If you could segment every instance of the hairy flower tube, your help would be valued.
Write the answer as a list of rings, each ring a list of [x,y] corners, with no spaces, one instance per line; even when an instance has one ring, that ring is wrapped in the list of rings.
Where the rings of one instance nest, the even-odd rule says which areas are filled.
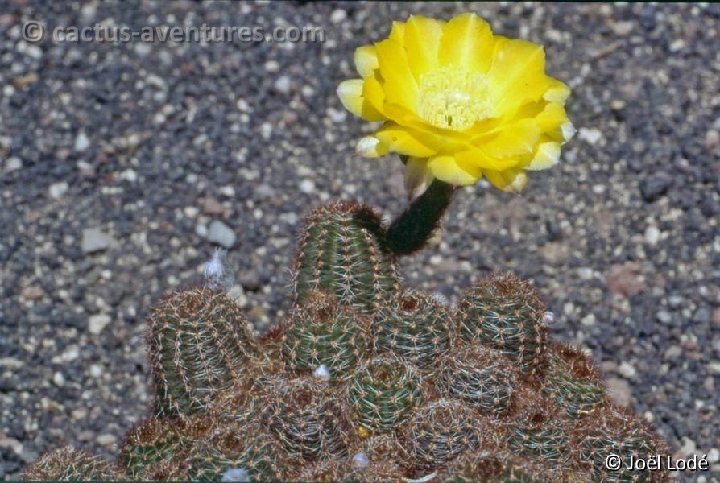
[[[338,87],[338,94],[345,107],[354,114],[368,121],[382,121],[380,128],[370,136],[360,139],[357,150],[361,155],[372,158],[394,152],[406,157],[406,185],[409,193],[423,192],[435,178],[452,185],[472,185],[484,177],[500,190],[517,192],[523,189],[527,181],[526,171],[547,169],[558,162],[562,145],[575,132],[563,107],[570,91],[565,84],[545,74],[545,58],[542,46],[523,40],[494,35],[488,23],[474,14],[462,14],[446,22],[421,16],[411,16],[407,22],[394,22],[388,38],[376,43],[359,47],[353,56],[360,78],[343,81]]]

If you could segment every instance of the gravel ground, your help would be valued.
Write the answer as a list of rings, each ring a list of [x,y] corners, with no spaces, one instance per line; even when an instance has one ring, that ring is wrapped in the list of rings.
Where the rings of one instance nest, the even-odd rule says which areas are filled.
[[[416,12],[443,17],[472,9],[491,21],[495,31],[545,44],[549,72],[574,87],[568,110],[578,130],[556,168],[533,175],[523,195],[504,194],[483,184],[462,190],[454,201],[439,241],[422,253],[402,260],[407,283],[457,298],[464,288],[493,269],[510,270],[532,279],[556,316],[552,335],[588,348],[601,366],[616,400],[646,416],[679,455],[707,454],[715,470],[699,479],[717,480],[720,473],[720,201],[720,5],[573,5],[260,3],[132,2],[56,2],[0,0],[0,423],[0,478],[13,478],[43,451],[68,443],[111,456],[126,430],[146,416],[149,400],[143,324],[152,304],[164,291],[195,281],[217,243],[229,245],[228,262],[235,271],[235,293],[258,328],[287,313],[289,269],[296,235],[308,207],[336,198],[358,198],[393,216],[405,206],[400,165],[396,159],[364,160],[354,154],[354,141],[370,127],[346,114],[334,93],[338,81],[354,76],[351,61],[354,47],[386,36],[390,22]],[[325,43],[143,43],[22,41],[21,26],[30,19],[55,26],[124,25],[138,30],[147,25],[209,25],[323,27]]]

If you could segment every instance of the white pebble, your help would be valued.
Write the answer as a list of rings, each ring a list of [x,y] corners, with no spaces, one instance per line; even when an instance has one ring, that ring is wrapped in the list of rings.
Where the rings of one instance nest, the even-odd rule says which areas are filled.
[[[645,232],[645,239],[648,244],[654,245],[658,242],[661,234],[660,230],[654,226],[649,225]]]
[[[274,86],[277,91],[284,94],[288,94],[290,92],[291,84],[290,79],[287,75],[282,75],[275,80]]]
[[[624,361],[618,366],[618,371],[621,375],[627,379],[631,379],[635,377],[636,371],[634,367],[629,362]]]
[[[579,138],[593,145],[597,143],[602,137],[602,132],[595,128],[580,128],[578,135]]]
[[[329,369],[328,369],[326,365],[322,364],[315,369],[313,373],[314,377],[324,381],[329,381],[330,377]]]
[[[49,193],[50,197],[54,199],[58,199],[62,197],[68,190],[68,184],[65,182],[54,183],[54,184],[50,185],[49,189]]]
[[[65,381],[63,374],[59,372],[56,372],[53,377],[53,383],[57,386],[63,386]]]
[[[243,468],[230,468],[222,474],[220,481],[225,482],[247,482],[251,481],[250,476],[247,470]]]
[[[315,184],[312,180],[306,179],[301,181],[299,187],[302,192],[307,193],[311,193],[316,190],[314,189],[316,188]]]
[[[368,458],[365,453],[361,452],[357,452],[353,457],[352,462],[353,467],[358,468],[363,468],[367,467],[370,463],[369,459]]]
[[[552,324],[554,321],[554,313],[550,311],[546,312],[545,312],[543,316],[544,322],[547,324]]]
[[[75,151],[84,151],[90,146],[90,142],[87,136],[84,131],[80,131],[77,136],[75,142]]]

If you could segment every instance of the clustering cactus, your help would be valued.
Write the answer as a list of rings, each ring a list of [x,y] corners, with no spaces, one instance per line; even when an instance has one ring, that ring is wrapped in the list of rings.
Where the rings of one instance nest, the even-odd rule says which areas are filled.
[[[589,360],[580,352],[568,347],[554,344],[549,351],[549,368],[542,391],[555,400],[558,405],[564,408],[569,417],[576,418],[603,407],[605,402],[605,394],[599,376]]]
[[[218,393],[231,387],[249,373],[250,367],[261,362],[262,356],[239,307],[226,294],[205,287],[172,294],[155,309],[149,321],[150,336],[149,340],[151,364],[154,381],[158,388],[156,401],[158,414],[175,415],[188,415],[205,408]]]
[[[460,336],[467,341],[477,341],[499,350],[516,362],[523,373],[533,376],[541,374],[546,363],[546,335],[547,329],[543,323],[544,307],[532,286],[528,283],[511,274],[503,274],[489,277],[466,293],[459,305]]]
[[[484,414],[501,414],[508,410],[516,382],[516,370],[512,364],[501,355],[498,351],[480,346],[472,346],[456,354],[447,357],[437,377],[437,386],[440,391],[449,395],[462,398],[466,403],[477,408]]]
[[[293,314],[283,338],[282,350],[284,358],[289,365],[297,369],[311,371],[322,365],[327,367],[332,377],[347,377],[357,363],[371,348],[372,341],[370,335],[370,319],[345,306],[340,305],[332,298],[321,292],[314,292],[303,307],[298,307]]]
[[[99,457],[90,455],[84,451],[68,447],[64,447],[47,453],[27,468],[22,477],[26,480],[73,481],[104,480],[124,480],[128,477],[114,464]]]
[[[450,351],[451,329],[450,316],[447,308],[431,297],[415,292],[408,292],[395,303],[390,303],[381,309],[375,319],[376,347],[378,351],[391,352],[411,361],[419,368],[433,370],[438,359]]]
[[[350,305],[363,312],[373,314],[385,303],[395,298],[400,288],[393,257],[388,248],[385,239],[385,230],[378,215],[370,208],[355,202],[340,201],[316,209],[309,217],[302,235],[295,265],[294,282],[296,302],[302,304],[314,290],[322,290],[334,295],[341,303]]]
[[[342,455],[347,453],[347,438],[351,428],[340,403],[331,388],[327,387],[325,383],[308,378],[299,378],[290,381],[278,379],[270,389],[265,419],[270,430],[283,445],[287,452],[294,457],[309,459],[319,458],[324,455],[338,454]]]
[[[530,284],[510,275],[491,275],[468,291],[455,310],[417,291],[403,291],[397,285],[392,257],[383,251],[383,229],[369,211],[356,204],[340,203],[314,212],[303,237],[295,276],[298,299],[289,317],[267,336],[254,339],[237,306],[215,285],[178,292],[160,303],[150,318],[150,356],[156,388],[156,413],[129,433],[119,455],[119,468],[67,448],[44,457],[27,472],[27,478],[144,479],[251,481],[398,481],[408,478],[436,481],[533,482],[634,481],[649,474],[607,471],[603,460],[610,452],[627,458],[667,450],[638,419],[613,407],[590,359],[567,345],[547,341],[543,307]],[[665,479],[663,473],[652,473],[652,481]]]
[[[372,359],[357,371],[349,385],[347,399],[353,409],[360,433],[364,434],[363,429],[368,432],[387,430],[394,428],[409,418],[421,397],[421,379],[415,368],[410,364],[394,356],[380,356]]]

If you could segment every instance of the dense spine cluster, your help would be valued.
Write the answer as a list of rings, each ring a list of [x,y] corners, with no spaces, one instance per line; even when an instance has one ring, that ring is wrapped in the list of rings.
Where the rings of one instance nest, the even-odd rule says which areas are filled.
[[[24,480],[70,481],[107,480],[120,480],[127,479],[126,475],[115,465],[97,456],[90,455],[84,451],[68,447],[64,447],[44,454],[41,458],[28,467],[23,475]]]
[[[476,408],[485,414],[501,414],[508,410],[514,390],[517,378],[514,366],[501,355],[498,351],[478,346],[472,346],[447,358],[441,368],[436,381],[439,391],[448,395],[461,398],[468,404]]]
[[[294,282],[296,302],[301,305],[315,290],[322,290],[336,297],[341,303],[352,306],[362,312],[373,314],[385,303],[395,298],[400,288],[393,255],[389,252],[385,238],[385,231],[378,215],[368,207],[352,202],[342,201],[318,208],[310,216],[303,231],[295,265]]]
[[[530,284],[511,275],[491,275],[467,292],[455,310],[418,291],[400,291],[392,258],[384,249],[383,230],[375,214],[355,203],[336,203],[313,212],[303,236],[296,268],[296,303],[287,319],[256,341],[239,309],[217,283],[172,294],[158,305],[150,317],[149,350],[155,389],[155,415],[128,432],[116,466],[77,450],[63,449],[43,456],[24,476],[31,479],[160,479],[202,481],[397,481],[516,482],[667,481],[666,472],[609,471],[604,464],[608,453],[626,459],[669,451],[638,418],[613,407],[592,361],[576,348],[547,341],[543,307]]]
[[[263,358],[250,329],[239,308],[226,294],[206,288],[199,288],[173,294],[157,307],[150,318],[149,325],[150,334],[149,341],[153,378],[157,388],[157,412],[164,415],[187,415],[206,409],[211,400],[219,393],[228,389],[250,374],[251,368],[261,363]]]
[[[386,352],[393,353],[410,361],[422,370],[434,371],[438,359],[450,351],[451,331],[451,318],[448,309],[431,297],[417,292],[408,292],[395,303],[388,304],[380,310],[375,319],[374,331],[376,335],[376,348],[378,352]]]
[[[546,337],[547,330],[543,322],[544,308],[534,289],[529,283],[509,274],[490,276],[468,292],[459,304],[460,336],[467,341],[478,341],[500,351],[513,360],[524,374],[537,377],[543,372],[546,361]]]
[[[370,432],[380,431],[392,429],[409,418],[421,397],[422,381],[415,368],[401,359],[394,356],[380,356],[370,360],[356,372],[349,384],[347,399],[354,412],[354,417],[358,426]]]
[[[327,367],[332,377],[348,377],[360,359],[371,349],[372,343],[370,335],[370,319],[345,306],[340,305],[332,298],[320,292],[316,292],[310,295],[306,304],[302,307],[296,307],[283,338],[282,350],[283,356],[288,365],[299,370],[311,371],[322,365]]]

